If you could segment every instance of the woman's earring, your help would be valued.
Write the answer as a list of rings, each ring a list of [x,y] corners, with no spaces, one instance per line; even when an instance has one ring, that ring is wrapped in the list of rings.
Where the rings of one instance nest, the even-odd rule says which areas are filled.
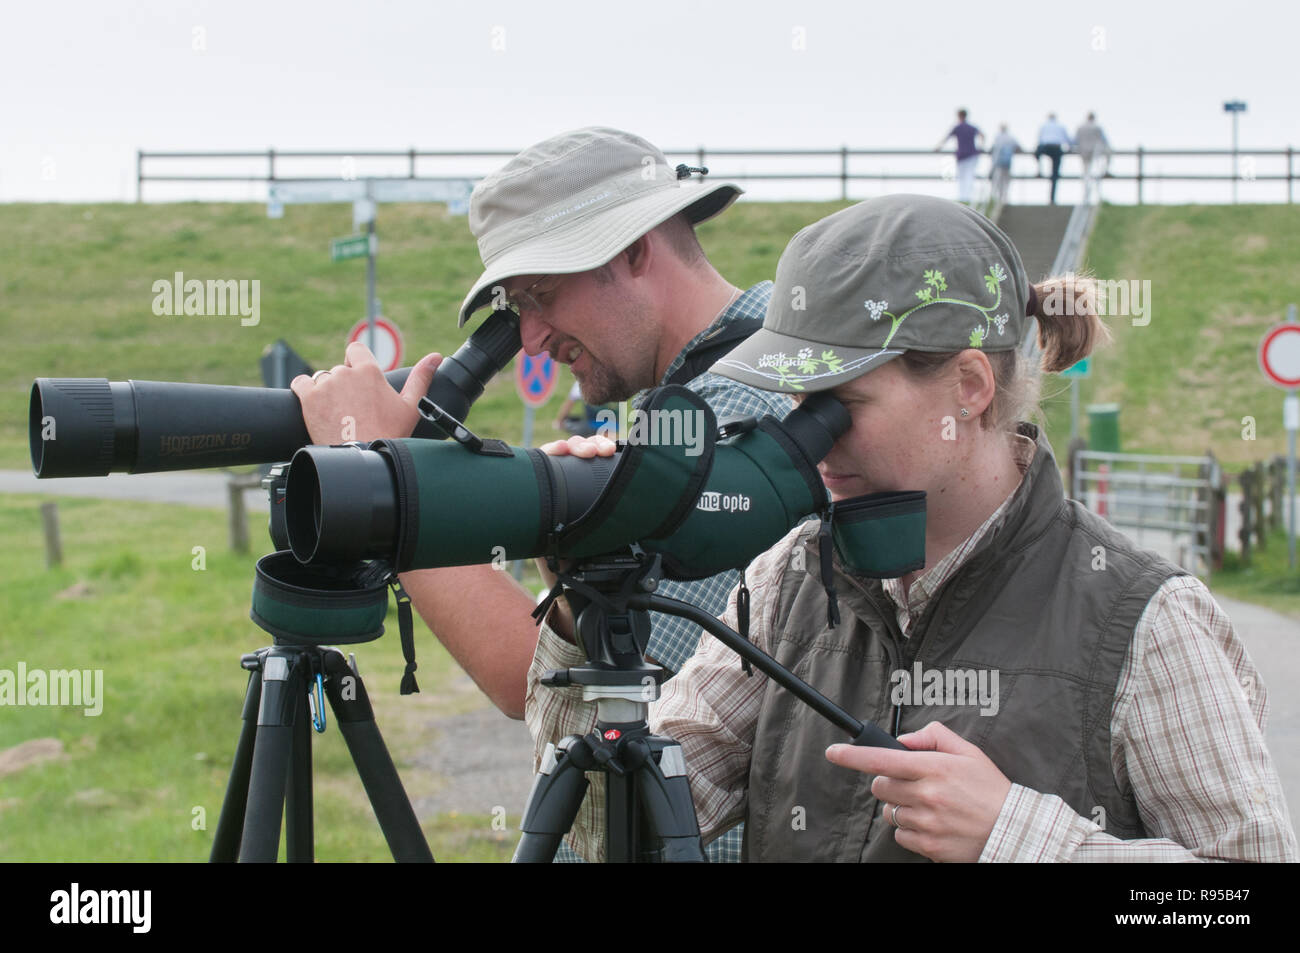
[[[961,408],[960,412],[960,416],[964,418],[969,417],[971,412],[966,408]]]

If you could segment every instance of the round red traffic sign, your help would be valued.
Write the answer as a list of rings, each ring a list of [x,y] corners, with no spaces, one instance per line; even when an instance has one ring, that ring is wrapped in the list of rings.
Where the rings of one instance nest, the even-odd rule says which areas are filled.
[[[518,393],[525,403],[538,408],[547,402],[552,393],[558,374],[558,364],[546,353],[535,356],[528,356],[522,349],[517,356],[515,363],[515,380]]]
[[[1259,351],[1259,361],[1261,369],[1269,380],[1278,386],[1290,389],[1300,387],[1300,323],[1286,323],[1273,328],[1262,340]]]
[[[366,344],[372,350],[381,369],[386,372],[398,369],[403,355],[403,342],[401,334],[396,325],[388,319],[376,315],[375,322],[375,340],[372,346],[369,340],[368,328],[369,324],[368,319],[363,319],[353,326],[347,337],[348,345],[358,340]]]

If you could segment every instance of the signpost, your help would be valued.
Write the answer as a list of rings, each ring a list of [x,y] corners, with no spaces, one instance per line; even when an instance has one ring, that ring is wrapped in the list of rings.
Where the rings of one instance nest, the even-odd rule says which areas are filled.
[[[1079,407],[1079,380],[1090,376],[1090,357],[1085,357],[1060,373],[1060,376],[1070,378],[1071,384],[1071,442],[1078,437],[1079,429],[1078,425]]]
[[[532,433],[535,410],[546,403],[553,391],[558,374],[558,366],[547,353],[533,357],[520,350],[515,362],[515,377],[516,389],[525,405],[523,444],[526,448],[532,445]]]
[[[403,340],[400,331],[392,321],[375,315],[372,319],[368,317],[357,322],[348,333],[347,344],[357,341],[363,341],[374,354],[381,369],[386,372],[400,368],[403,355]]]
[[[365,225],[365,232],[331,241],[331,261],[338,262],[363,257],[367,258],[366,301],[367,344],[378,357],[380,351],[391,346],[399,361],[401,353],[401,338],[395,326],[379,317],[379,305],[376,296],[377,238],[375,228],[377,204],[381,202],[445,202],[451,214],[465,214],[474,184],[473,180],[461,178],[416,179],[412,178],[341,178],[337,179],[281,180],[272,182],[268,188],[267,209],[269,218],[283,218],[285,204],[337,203],[351,202],[353,206],[353,228],[358,229]],[[350,333],[349,341],[359,339]],[[394,363],[385,370],[397,369]],[[381,367],[386,361],[380,358]]]
[[[545,404],[552,394],[558,375],[558,364],[546,353],[531,357],[521,349],[515,360],[515,379],[516,389],[525,406],[524,414],[522,446],[532,447],[535,410]],[[516,580],[522,580],[523,566],[522,561],[514,561],[511,572]]]
[[[368,199],[376,203],[389,202],[436,202],[456,206],[467,203],[474,185],[473,180],[463,178],[421,179],[398,178],[278,180],[268,186],[268,207],[296,204],[341,203]]]
[[[1296,563],[1296,467],[1297,433],[1300,428],[1300,397],[1296,394],[1300,385],[1300,324],[1297,320],[1296,305],[1288,305],[1288,321],[1269,330],[1261,342],[1259,350],[1259,366],[1271,383],[1288,391],[1283,403],[1283,421],[1288,437],[1287,463],[1289,508],[1288,529],[1288,567],[1294,570]]]
[[[1226,101],[1223,106],[1224,111],[1231,114],[1233,126],[1232,136],[1233,174],[1232,187],[1233,203],[1236,204],[1238,199],[1238,186],[1237,182],[1239,173],[1238,154],[1238,119],[1240,114],[1246,111],[1247,105],[1243,100]]]
[[[336,262],[368,256],[370,252],[370,243],[368,235],[362,234],[331,240],[331,261]]]
[[[372,351],[376,350],[375,322],[378,316],[378,303],[375,296],[375,280],[377,249],[377,238],[375,234],[374,203],[362,198],[354,203],[354,223],[369,214],[366,233],[331,240],[331,261],[338,262],[363,257],[367,258],[367,319],[369,326],[367,345]]]

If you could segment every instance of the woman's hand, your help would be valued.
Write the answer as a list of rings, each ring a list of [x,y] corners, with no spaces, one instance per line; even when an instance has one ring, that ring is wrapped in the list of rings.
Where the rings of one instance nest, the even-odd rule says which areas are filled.
[[[911,751],[837,744],[827,748],[826,757],[834,764],[876,775],[871,785],[872,794],[882,802],[884,819],[896,827],[895,840],[900,846],[939,862],[977,862],[1012,784],[982,751],[937,721],[921,730],[898,737]]]

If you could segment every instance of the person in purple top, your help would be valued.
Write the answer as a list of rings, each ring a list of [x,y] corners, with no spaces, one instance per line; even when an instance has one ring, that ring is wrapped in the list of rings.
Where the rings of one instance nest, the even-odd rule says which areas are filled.
[[[957,145],[956,156],[958,191],[958,200],[965,204],[971,204],[973,187],[978,159],[982,151],[983,135],[978,128],[967,122],[967,113],[965,109],[958,109],[957,114],[958,122],[935,148],[936,152],[940,152],[949,139],[955,138]]]

